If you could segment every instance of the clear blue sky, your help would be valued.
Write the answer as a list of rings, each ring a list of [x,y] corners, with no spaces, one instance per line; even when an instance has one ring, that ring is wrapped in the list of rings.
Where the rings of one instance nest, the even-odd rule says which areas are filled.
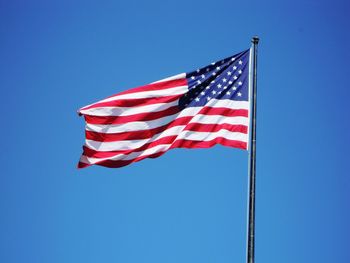
[[[84,121],[75,113],[78,108],[123,90],[193,69],[249,48],[251,36],[260,35],[258,83],[258,113],[256,263],[350,262],[349,192],[350,184],[348,165],[350,141],[349,105],[350,47],[349,19],[350,5],[346,0],[304,1],[134,1],[28,1],[0,0],[0,64],[1,112],[0,239],[0,262],[48,262],[53,263],[100,262],[141,263],[245,262],[247,174],[247,152],[219,146],[209,149],[188,150],[176,148],[157,159],[146,160],[120,169],[93,167],[81,170],[75,169],[84,139]]]

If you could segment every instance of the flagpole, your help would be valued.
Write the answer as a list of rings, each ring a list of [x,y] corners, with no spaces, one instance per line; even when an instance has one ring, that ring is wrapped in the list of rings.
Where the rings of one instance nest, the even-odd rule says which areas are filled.
[[[252,95],[251,96],[251,129],[250,133],[249,160],[249,192],[248,225],[247,250],[247,263],[254,263],[255,241],[255,197],[256,175],[256,115],[257,109],[256,105],[257,91],[257,50],[259,39],[257,36],[254,36],[251,41],[252,42],[251,57],[251,65],[252,74],[251,79],[252,83],[251,88]]]

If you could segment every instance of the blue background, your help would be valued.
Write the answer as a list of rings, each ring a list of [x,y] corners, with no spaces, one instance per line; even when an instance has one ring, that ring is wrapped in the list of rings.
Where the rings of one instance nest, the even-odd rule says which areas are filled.
[[[149,262],[185,263],[200,262],[245,262],[246,235],[247,155],[245,151],[219,146],[209,149],[175,149],[157,159],[147,160],[119,169],[92,167],[81,170],[75,169],[84,139],[84,121],[75,114],[78,108],[123,90],[191,70],[249,48],[251,36],[260,35],[258,81],[258,108],[256,262],[350,262],[349,193],[349,109],[350,41],[349,20],[350,4],[346,0],[306,1],[164,1],[20,1],[0,0],[0,65],[1,109],[0,242],[0,262],[120,262],[124,263]]]

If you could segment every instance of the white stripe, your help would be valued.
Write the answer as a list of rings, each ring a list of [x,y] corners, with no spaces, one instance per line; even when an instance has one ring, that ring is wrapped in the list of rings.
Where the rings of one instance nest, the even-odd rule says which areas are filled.
[[[89,124],[86,125],[86,130],[95,132],[104,133],[116,133],[136,131],[144,130],[148,130],[163,126],[171,122],[180,117],[185,117],[184,112],[179,113],[165,117],[155,120],[144,122],[132,122],[124,124],[109,125]],[[248,117],[229,117],[218,115],[189,114],[187,116],[189,117],[194,116],[190,123],[213,124],[223,124],[225,123],[235,125],[243,125],[247,126],[249,123]]]
[[[249,102],[245,101],[237,101],[226,99],[211,99],[205,106],[213,107],[216,108],[223,107],[233,109],[249,109]]]
[[[219,115],[205,115],[199,114],[195,116],[194,116],[190,122],[191,123],[210,124],[219,124],[217,125],[224,124],[239,125],[243,125],[247,126],[249,123],[249,121],[247,117],[230,117]]]
[[[178,105],[179,101],[180,100],[176,100],[168,103],[161,103],[135,107],[102,107],[92,108],[85,110],[81,110],[80,113],[85,114],[92,116],[127,116],[135,114],[151,112],[156,112],[164,110],[170,108],[170,107]]]
[[[177,140],[183,139],[197,141],[210,141],[218,137],[222,137],[226,139],[233,140],[241,141],[246,143],[248,139],[246,134],[238,132],[231,132],[227,130],[223,129],[215,132],[207,132],[187,131],[182,131],[180,135],[177,138]]]
[[[143,130],[147,130],[159,127],[164,125],[167,124],[175,119],[178,114],[179,113],[172,115],[154,120],[149,121],[145,122],[138,121],[136,122],[131,122],[123,124],[114,124],[110,125],[96,124],[91,124],[87,123],[86,126],[86,130],[91,131],[103,133],[114,133],[125,132]]]
[[[136,151],[129,154],[118,154],[114,156],[110,157],[102,158],[95,158],[84,156],[81,157],[80,161],[85,163],[92,164],[100,161],[107,160],[130,160],[134,159],[138,157],[149,155],[155,153],[167,151],[174,142],[184,139],[188,140],[199,141],[210,141],[216,138],[220,137],[231,140],[235,140],[243,142],[247,142],[248,140],[247,135],[242,133],[232,132],[225,130],[221,130],[216,132],[203,132],[183,131],[178,137],[172,144],[166,144],[156,145],[143,151]]]
[[[208,102],[205,106],[216,108],[221,108],[223,107],[233,109],[244,109],[249,110],[249,102],[245,101],[235,101],[227,99],[223,100],[212,99],[212,100]],[[146,105],[148,106],[132,107],[120,107],[121,110],[127,111],[128,109],[133,110],[131,109],[135,108],[135,113],[140,113],[141,111],[137,110],[138,108],[147,107],[151,105]],[[194,114],[197,114],[199,110],[198,109],[204,108],[202,107],[190,107],[185,109],[181,112],[193,111]],[[132,115],[128,113],[129,114],[121,115],[111,115],[114,116],[119,116]],[[86,110],[81,109],[80,112],[89,111],[89,110],[90,109]],[[101,107],[101,109],[105,108],[107,109],[111,107]],[[110,116],[107,113],[106,116]],[[96,115],[99,116],[103,116],[101,115]],[[153,105],[157,105],[157,104],[153,104]],[[189,115],[185,115],[183,116],[187,116]],[[158,104],[159,106],[161,103]],[[147,112],[147,110],[144,111]]]

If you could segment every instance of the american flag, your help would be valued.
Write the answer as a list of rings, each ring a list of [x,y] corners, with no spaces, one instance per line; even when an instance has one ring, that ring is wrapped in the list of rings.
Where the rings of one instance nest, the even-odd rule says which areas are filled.
[[[248,148],[249,113],[250,105],[249,99],[250,65],[250,49],[235,55],[215,62],[207,66],[188,73],[184,73],[143,86],[127,90],[82,108],[77,112],[85,117],[86,125],[86,140],[78,167],[83,168],[94,164],[109,167],[121,167],[148,158],[156,158],[173,148],[207,148],[219,144],[226,146],[244,149]]]

